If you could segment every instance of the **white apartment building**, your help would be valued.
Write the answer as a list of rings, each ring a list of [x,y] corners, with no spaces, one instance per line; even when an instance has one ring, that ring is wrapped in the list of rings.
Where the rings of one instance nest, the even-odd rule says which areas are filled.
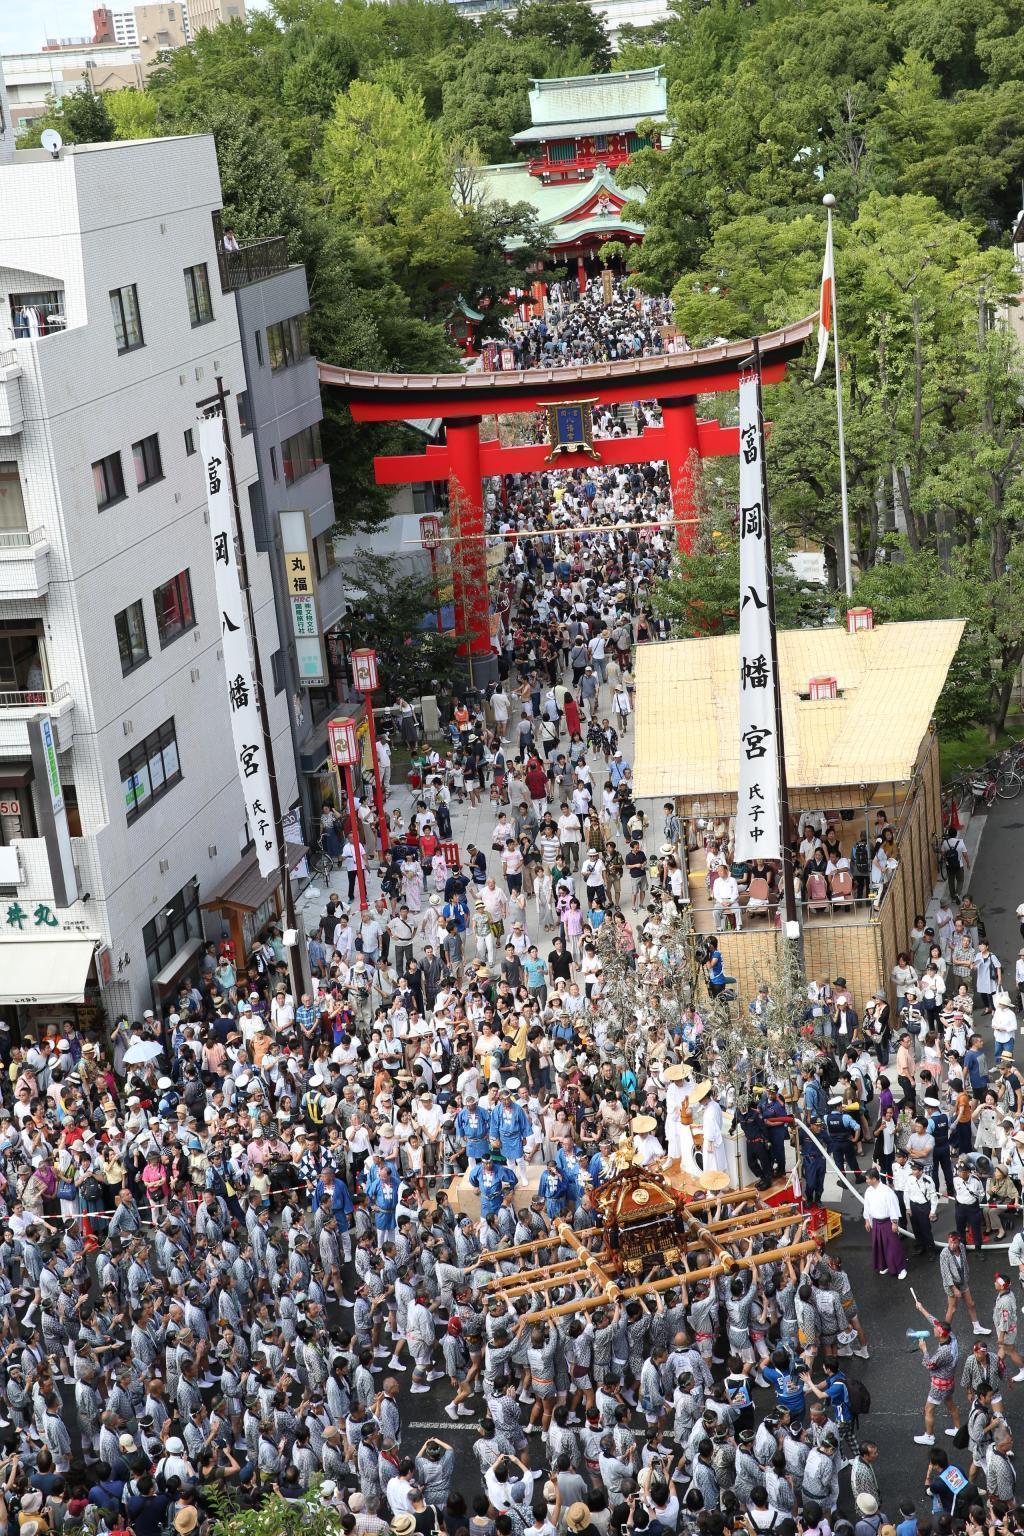
[[[255,869],[231,740],[201,459],[195,450],[197,407],[224,380],[252,588],[284,809],[295,803],[295,774],[284,695],[270,685],[278,640],[268,556],[256,550],[248,506],[257,468],[251,438],[240,431],[245,382],[234,297],[221,291],[211,216],[221,207],[213,138],[201,136],[17,153],[8,133],[0,139],[0,1016],[39,997],[29,1016],[68,1017],[83,953],[98,943],[84,995],[112,1018],[173,999],[180,974],[196,974],[203,936],[220,939],[225,919],[201,905],[243,885],[254,925],[274,909],[274,891]],[[50,789],[63,791],[78,898],[61,908]],[[59,769],[40,769],[38,721],[51,721]]]

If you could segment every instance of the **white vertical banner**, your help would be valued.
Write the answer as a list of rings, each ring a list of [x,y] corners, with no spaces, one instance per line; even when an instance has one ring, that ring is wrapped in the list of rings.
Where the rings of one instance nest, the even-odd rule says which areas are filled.
[[[230,485],[222,416],[201,417],[199,430],[214,560],[215,582],[233,746],[251,834],[255,842],[260,873],[266,877],[279,869],[277,834],[273,822],[269,772],[257,699],[236,556]]]
[[[757,380],[753,373],[742,375],[739,387],[740,435],[739,487],[740,513],[739,773],[734,856],[741,861],[756,859],[780,860],[782,856],[779,813],[779,765],[774,703],[774,679],[768,599],[767,510],[763,498],[762,464],[765,445],[758,416]]]

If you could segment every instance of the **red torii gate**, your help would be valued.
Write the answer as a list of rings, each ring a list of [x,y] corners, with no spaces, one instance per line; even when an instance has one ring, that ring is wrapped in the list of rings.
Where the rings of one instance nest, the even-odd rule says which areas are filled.
[[[532,412],[552,403],[585,402],[612,404],[654,400],[661,408],[663,425],[633,437],[593,440],[593,455],[560,454],[554,466],[567,469],[579,464],[616,465],[666,461],[680,548],[689,547],[695,507],[695,479],[704,458],[738,454],[738,430],[697,419],[696,396],[736,389],[741,365],[753,355],[751,339],[687,351],[594,364],[513,371],[423,375],[371,373],[319,363],[320,384],[340,390],[356,423],[442,418],[446,442],[422,453],[375,457],[375,477],[380,484],[416,484],[448,479],[451,524],[456,546],[453,562],[456,631],[468,637],[461,650],[472,659],[478,685],[487,681],[495,668],[490,632],[483,487],[484,477],[552,468],[548,444],[503,447],[496,441],[480,441],[482,416]],[[813,331],[816,315],[760,337],[763,383],[777,383]]]

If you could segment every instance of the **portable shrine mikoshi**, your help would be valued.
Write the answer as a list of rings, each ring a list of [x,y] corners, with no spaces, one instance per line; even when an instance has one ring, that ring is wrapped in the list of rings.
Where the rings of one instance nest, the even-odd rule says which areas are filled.
[[[841,1232],[839,1213],[829,1211],[813,1230],[805,1225],[805,1213],[796,1202],[770,1204],[758,1187],[727,1188],[727,1175],[714,1170],[692,1176],[679,1172],[664,1172],[627,1161],[634,1153],[628,1138],[619,1154],[620,1168],[591,1195],[598,1222],[578,1232],[563,1220],[556,1221],[549,1236],[499,1251],[502,1261],[531,1256],[540,1261],[554,1249],[570,1250],[572,1257],[554,1262],[537,1262],[533,1267],[488,1281],[485,1290],[510,1302],[524,1295],[556,1293],[554,1303],[530,1315],[533,1322],[595,1309],[611,1302],[674,1289],[731,1272],[804,1257]],[[777,1245],[747,1252],[747,1240],[777,1233]],[[578,1290],[569,1300],[556,1299],[562,1288]]]

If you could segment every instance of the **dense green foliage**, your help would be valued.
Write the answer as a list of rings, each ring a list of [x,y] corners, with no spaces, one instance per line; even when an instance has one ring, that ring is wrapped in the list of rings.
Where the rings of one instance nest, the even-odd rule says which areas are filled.
[[[1009,248],[1024,172],[1024,6],[1017,0],[928,0],[679,0],[658,55],[669,73],[671,149],[643,152],[618,173],[620,182],[645,186],[646,242],[630,254],[642,286],[673,292],[678,322],[692,343],[753,334],[800,318],[816,309],[825,231],[823,193],[837,197],[835,240],[855,588],[854,600],[889,618],[965,617],[969,627],[940,708],[944,728],[960,729],[973,718],[999,730],[1024,652],[1024,557],[1021,552],[1024,373],[1019,348],[1005,320],[1022,288]],[[768,390],[770,488],[779,540],[822,546],[834,584],[842,575],[835,385],[832,361],[816,385],[811,347],[782,384]],[[728,625],[725,577],[733,554],[727,527],[713,556],[698,550],[662,595],[662,605],[695,623],[694,593]],[[783,578],[782,616],[791,603]]]
[[[642,287],[673,292],[679,324],[692,342],[751,333],[802,317],[815,309],[824,239],[823,192],[837,197],[836,260],[857,599],[890,616],[964,615],[970,627],[944,708],[999,728],[1024,650],[1024,559],[1019,555],[1024,379],[1018,348],[1000,319],[1021,288],[1008,245],[1024,178],[1024,0],[673,0],[670,20],[649,32],[625,29],[618,66],[663,65],[668,79],[670,148],[641,150],[618,174],[621,185],[645,188],[646,241],[628,253]],[[583,0],[524,0],[518,11],[471,23],[444,0],[273,0],[273,10],[206,34],[168,58],[145,92],[66,99],[50,118],[72,139],[210,130],[217,137],[227,214],[242,240],[283,233],[311,274],[316,352],[326,360],[371,367],[438,368],[453,361],[442,323],[461,294],[495,325],[505,292],[538,249],[536,222],[527,206],[480,205],[478,165],[513,158],[510,136],[527,124],[530,78],[600,71],[611,61],[605,28]],[[811,349],[769,393],[771,491],[780,547],[823,546],[833,585],[841,575],[835,387],[832,365],[815,385]],[[368,459],[398,435],[356,428],[331,406],[327,429],[341,522],[371,524],[384,508]],[[726,604],[722,546],[689,572],[707,608]],[[684,622],[693,597],[675,586],[662,599]],[[522,242],[511,270],[501,254],[509,237]],[[733,403],[706,400],[707,415]]]

